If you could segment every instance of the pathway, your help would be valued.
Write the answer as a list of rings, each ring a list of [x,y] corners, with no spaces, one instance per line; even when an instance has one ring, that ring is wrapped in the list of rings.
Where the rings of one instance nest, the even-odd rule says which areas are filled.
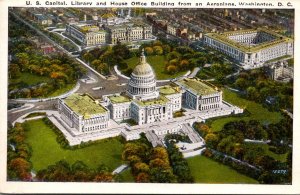
[[[112,173],[113,174],[118,174],[122,172],[123,171],[128,168],[128,165],[126,164],[122,164],[124,165],[121,165],[115,169]]]
[[[191,78],[195,77],[197,74],[201,69],[198,67],[197,67],[193,69],[192,73],[190,73],[188,77]]]
[[[34,104],[24,104],[23,106],[9,110],[8,111],[8,112],[13,113],[21,112],[32,108],[34,107]]]
[[[49,31],[50,33],[54,33],[64,38],[65,39],[69,40],[71,42],[77,47],[79,52],[82,51],[82,50],[81,46],[76,43],[71,39],[65,36],[61,33],[53,31]]]
[[[293,113],[290,112],[284,109],[283,108],[283,112],[285,112],[292,120],[293,118]]]
[[[105,79],[107,78],[92,68],[87,64],[85,62],[78,58],[75,58],[75,59],[87,68],[94,73],[103,79]]]
[[[74,88],[67,92],[61,95],[53,97],[45,98],[33,98],[29,99],[25,98],[11,99],[12,100],[19,102],[29,103],[40,102],[48,101],[53,100],[60,98],[65,98],[74,93],[80,88],[80,82],[77,82]]]

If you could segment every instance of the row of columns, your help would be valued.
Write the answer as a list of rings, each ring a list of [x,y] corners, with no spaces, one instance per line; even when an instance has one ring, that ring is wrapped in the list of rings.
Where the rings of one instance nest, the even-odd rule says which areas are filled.
[[[108,119],[106,121],[105,116],[101,116],[96,118],[90,119],[85,119],[85,124],[90,125],[91,125],[107,121]]]
[[[166,107],[161,107],[159,108],[152,108],[147,110],[149,116],[150,115],[157,114],[161,114],[166,112]]]
[[[131,87],[130,91],[134,94],[138,94],[149,93],[155,91],[155,87],[147,88],[139,88]]]
[[[206,110],[210,109],[219,108],[219,104],[212,104],[210,105],[201,105],[200,110]]]
[[[200,104],[206,104],[215,103],[220,101],[220,97],[218,95],[217,97],[207,98],[200,100],[203,102]]]
[[[100,124],[96,126],[84,127],[83,132],[91,131],[107,128],[108,126],[107,122],[106,124]]]

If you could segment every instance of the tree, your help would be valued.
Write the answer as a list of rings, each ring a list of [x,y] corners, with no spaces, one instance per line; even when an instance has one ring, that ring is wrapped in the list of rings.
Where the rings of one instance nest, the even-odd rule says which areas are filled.
[[[162,46],[162,42],[158,40],[156,40],[151,44],[154,46]]]
[[[87,52],[83,55],[83,58],[89,65],[91,61],[92,62],[94,60],[94,56],[89,52]]]
[[[103,172],[105,173],[100,173],[96,174],[96,175],[93,180],[93,181],[98,182],[113,182],[113,175],[111,173]]]
[[[14,79],[20,77],[21,74],[19,66],[16,64],[9,64],[8,75],[9,73],[9,78]]]
[[[127,59],[131,57],[130,55],[130,51],[126,45],[122,44],[119,41],[117,44],[112,47],[112,49],[114,56],[118,56],[124,59]]]
[[[27,181],[31,179],[30,169],[31,167],[30,163],[24,159],[19,157],[11,160],[8,165],[8,169],[16,173],[16,175],[19,179]]]
[[[94,60],[91,65],[99,72],[102,74],[107,75],[109,72],[109,68],[107,64],[108,63],[104,63],[100,60]]]
[[[247,97],[251,100],[257,100],[259,96],[259,95],[255,87],[248,87],[246,91],[247,93]]]
[[[263,101],[269,96],[270,96],[271,93],[269,88],[268,87],[265,87],[261,88],[259,92],[261,101]]]
[[[161,168],[157,167],[159,168],[152,168],[150,171],[150,180],[151,182],[162,183],[172,183],[176,182],[176,177],[173,173],[171,169],[165,169]]]
[[[178,67],[178,64],[179,60],[175,58],[175,59],[170,60],[169,63],[170,64],[176,66],[178,69],[177,65]]]
[[[201,123],[196,123],[196,127],[199,131],[200,133],[203,137],[207,134],[211,132],[211,130],[207,124]]]
[[[215,148],[215,147],[218,143],[218,137],[217,135],[213,133],[210,133],[206,135],[205,138],[206,145],[209,147]]]
[[[265,155],[261,156],[257,156],[254,162],[255,162],[256,165],[260,166],[265,170],[271,170],[275,168],[276,163],[275,159],[269,156]]]
[[[242,78],[238,78],[235,82],[235,86],[240,89],[245,89],[248,85],[248,83],[246,79]]]
[[[183,70],[187,70],[189,67],[189,61],[187,60],[181,60],[179,64],[180,69]]]
[[[135,155],[141,158],[142,160],[144,156],[145,157],[147,149],[147,146],[146,146],[142,144],[131,143],[127,143],[124,148],[124,150],[122,154],[122,159],[124,160],[128,160],[129,157],[133,155]]]
[[[142,172],[149,172],[149,167],[146,163],[140,162],[138,162],[134,164],[133,168],[133,172],[136,174]]]
[[[175,74],[177,71],[177,67],[173,65],[168,65],[166,69],[167,73],[173,75],[171,74]]]
[[[88,171],[89,170],[88,166],[81,161],[76,161],[76,162],[72,164],[71,169],[73,172],[80,171]]]
[[[232,153],[234,157],[239,158],[237,159],[242,159],[242,158],[244,154],[244,150],[241,144],[239,143],[235,143],[234,146]]]
[[[230,154],[233,149],[234,140],[234,136],[232,135],[229,136],[224,138],[219,142],[217,146],[217,150],[222,152]]]
[[[152,149],[151,156],[150,158],[153,159],[159,158],[163,160],[164,161],[168,161],[168,154],[167,150],[163,147],[156,147]]]
[[[103,61],[99,60],[95,59],[97,60],[93,60],[91,64],[93,68],[94,67],[95,68],[99,66],[102,62]]]
[[[130,163],[131,166],[138,162],[141,162],[142,161],[140,157],[136,155],[131,155],[133,156],[129,156],[127,159]]]
[[[169,167],[168,159],[164,160],[163,160],[159,158],[155,158],[155,159],[150,161],[149,164],[150,168],[158,167],[167,168]]]
[[[18,64],[21,69],[21,73],[22,72],[26,70],[29,63],[29,57],[27,53],[17,53],[16,56]]]
[[[163,50],[163,54],[167,54],[171,51],[171,47],[168,45],[164,45],[162,46]]]
[[[175,51],[171,51],[173,52],[168,53],[166,57],[168,61],[169,61],[176,58],[176,59],[180,59],[181,58],[181,54]]]
[[[136,179],[135,179],[137,183],[148,183],[150,180],[149,174],[144,172],[140,172],[136,177]]]
[[[153,49],[154,54],[158,55],[162,55],[163,53],[163,48],[160,46],[154,46]]]
[[[152,55],[153,54],[153,50],[152,47],[146,47],[145,50],[146,55]]]
[[[190,47],[184,46],[178,46],[180,47],[176,47],[175,50],[176,51],[181,54],[183,55],[184,54],[189,53],[193,53],[193,51]]]

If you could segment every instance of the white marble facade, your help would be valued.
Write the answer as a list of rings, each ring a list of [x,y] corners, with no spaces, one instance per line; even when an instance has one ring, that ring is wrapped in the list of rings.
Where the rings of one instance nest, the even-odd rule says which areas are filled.
[[[254,68],[262,65],[266,62],[283,56],[293,56],[293,40],[291,39],[267,30],[245,30],[241,31],[236,31],[223,33],[209,33],[204,36],[204,43],[209,46],[231,57],[236,60],[242,65]]]

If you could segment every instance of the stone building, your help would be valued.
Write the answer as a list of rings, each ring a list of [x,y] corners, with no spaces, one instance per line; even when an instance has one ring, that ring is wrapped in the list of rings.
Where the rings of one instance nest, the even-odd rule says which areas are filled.
[[[147,62],[143,52],[139,62],[131,74],[126,91],[114,94],[103,95],[100,104],[89,96],[85,95],[74,94],[64,99],[59,99],[58,108],[61,120],[59,123],[68,130],[62,130],[72,145],[87,141],[101,139],[121,135],[127,140],[139,139],[141,133],[145,133],[146,138],[151,142],[154,147],[158,145],[163,145],[163,137],[169,133],[182,133],[188,135],[193,143],[201,142],[199,136],[191,127],[195,121],[204,121],[209,118],[242,113],[243,109],[237,107],[222,100],[222,91],[210,83],[194,78],[182,78],[159,87],[156,86],[156,80],[154,72],[152,68]],[[72,135],[67,134],[72,131]],[[73,138],[75,133],[76,140]],[[182,114],[180,117],[176,114]],[[138,125],[132,125],[133,122]],[[54,120],[52,116],[51,120]]]
[[[185,106],[192,109],[199,110],[207,110],[212,109],[219,108],[222,103],[222,91],[213,85],[209,83],[196,78],[183,78],[175,83],[182,87],[183,92],[183,96],[182,101]]]
[[[144,23],[140,22],[129,22],[131,23],[126,23],[119,25],[112,25],[104,27],[106,28],[106,29],[109,34],[109,43],[111,44],[115,44],[119,41],[120,42],[130,42],[146,40],[150,40],[153,38],[152,31],[152,27]]]
[[[270,75],[273,80],[287,82],[294,78],[294,72],[293,67],[289,67],[287,63],[288,62],[286,62],[281,61],[274,64],[275,65],[270,66],[269,71],[270,69]]]
[[[169,23],[167,25],[167,33],[172,35],[175,36],[177,35],[177,30],[180,26],[180,25],[176,23],[171,23],[173,24]]]
[[[130,82],[129,80],[127,91],[121,94],[109,95],[103,98],[109,102],[108,107],[110,110],[112,119],[119,121],[121,120],[132,119],[139,125],[159,121],[167,120],[173,118],[173,112],[181,109],[181,92],[178,88],[174,88],[174,89],[170,86],[165,86],[159,90],[157,89],[156,85],[156,81],[154,73],[150,65],[146,61],[146,57],[142,53],[139,63],[132,72]]]
[[[78,133],[89,132],[98,130],[103,129],[108,127],[108,122],[110,118],[110,113],[108,109],[99,104],[99,102],[95,100],[90,96],[86,94],[73,94],[65,99],[58,99],[58,110],[60,114],[61,118],[69,127],[69,128]]]
[[[239,63],[244,66],[249,68],[253,68],[261,66],[266,62],[278,58],[284,57],[293,56],[293,39],[288,38],[269,30],[265,29],[252,29],[248,30],[233,31],[221,33],[211,33],[205,34],[204,39],[204,43],[209,46],[233,58]]]
[[[211,84],[194,78],[185,78],[164,86],[157,88],[156,83],[155,75],[150,65],[146,61],[146,57],[142,53],[139,63],[132,72],[128,86],[127,91],[120,94],[116,94],[105,96],[104,100],[108,102],[108,107],[110,111],[112,119],[119,121],[132,118],[137,124],[145,124],[159,121],[168,120],[173,118],[173,113],[182,109],[183,105],[188,108],[201,111],[204,110],[219,108],[222,102],[222,91]]]
[[[85,46],[91,46],[95,45],[106,44],[107,42],[108,35],[107,32],[97,26],[90,24],[81,24],[75,23],[77,24],[68,24],[66,27],[66,34],[74,38],[79,41]]]
[[[129,42],[151,40],[153,39],[152,30],[152,26],[146,24],[140,21],[132,21],[134,22],[121,23],[123,24],[104,25],[101,28],[92,24],[82,23],[71,23],[66,26],[66,34],[71,37],[74,38],[80,42],[85,46],[90,46],[104,44],[115,44],[119,41],[124,43]]]

